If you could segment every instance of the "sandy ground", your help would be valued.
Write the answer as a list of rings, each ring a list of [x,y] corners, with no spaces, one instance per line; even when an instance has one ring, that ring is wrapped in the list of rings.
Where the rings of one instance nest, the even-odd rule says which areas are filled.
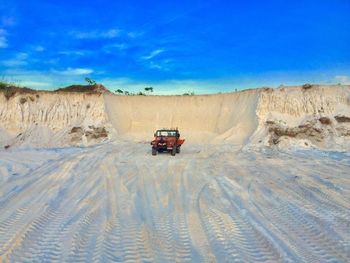
[[[204,146],[186,143],[181,154],[174,157],[166,154],[151,156],[149,144],[131,143],[125,141],[99,145],[86,148],[42,149],[15,149],[8,151],[0,151],[0,262],[56,262],[60,261],[81,262],[237,262],[350,262],[350,153],[311,151],[241,150],[233,145],[222,147],[218,145]]]
[[[0,262],[318,262],[350,262],[350,85],[319,86],[313,85],[273,89],[265,88],[231,93],[195,96],[119,96],[107,94],[63,93],[42,92],[14,94],[10,99],[0,95]],[[149,142],[155,129],[180,127],[181,137],[187,139],[181,154],[174,157],[165,154],[152,157]]]

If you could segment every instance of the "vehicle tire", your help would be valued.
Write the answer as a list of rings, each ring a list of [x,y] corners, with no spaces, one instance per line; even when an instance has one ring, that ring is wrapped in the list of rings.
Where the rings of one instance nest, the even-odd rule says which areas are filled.
[[[176,147],[174,147],[171,152],[171,155],[174,156],[176,155],[176,150],[177,152]]]
[[[152,148],[152,155],[157,155],[157,150],[154,148]]]
[[[180,147],[177,147],[176,149],[176,153],[180,153],[181,152]]]

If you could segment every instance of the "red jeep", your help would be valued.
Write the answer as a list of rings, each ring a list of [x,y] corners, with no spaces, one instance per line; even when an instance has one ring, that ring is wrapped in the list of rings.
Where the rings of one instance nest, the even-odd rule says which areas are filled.
[[[179,129],[163,129],[161,130],[157,130],[154,135],[154,139],[151,143],[152,147],[152,155],[156,155],[158,151],[159,152],[168,152],[170,151],[173,156],[177,153],[180,153],[180,148],[182,144],[183,144],[185,140],[184,139],[180,139],[180,134],[178,130]]]

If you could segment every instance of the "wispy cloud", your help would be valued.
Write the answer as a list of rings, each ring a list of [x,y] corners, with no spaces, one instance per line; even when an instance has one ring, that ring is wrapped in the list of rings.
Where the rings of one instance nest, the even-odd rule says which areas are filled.
[[[341,84],[350,84],[350,76],[346,75],[338,75],[334,77],[336,83],[337,82]]]
[[[117,51],[124,51],[129,48],[129,45],[126,43],[113,43],[115,44],[110,44],[103,46],[102,50],[106,53],[113,53]]]
[[[4,48],[8,47],[8,43],[6,35],[7,35],[7,34],[6,30],[5,30],[1,28],[0,29],[0,48]]]
[[[144,60],[149,60],[155,57],[164,52],[164,50],[162,49],[157,49],[153,51],[149,54],[150,55],[144,56],[141,58]]]
[[[164,60],[158,61],[156,62],[152,61],[148,61],[150,62],[145,65],[152,69],[155,69],[163,71],[170,71],[171,66],[170,64],[171,60],[170,59],[166,59]]]
[[[120,30],[118,29],[112,29],[105,32],[102,32],[101,36],[107,38],[114,38],[118,36],[120,34]]]
[[[39,45],[36,46],[35,47],[34,45],[33,50],[37,52],[41,52],[45,51],[45,48],[43,46]]]
[[[110,39],[115,38],[119,36],[121,32],[121,30],[117,29],[111,29],[107,30],[103,30],[83,31],[71,31],[70,34],[71,35],[75,38],[80,39]]]
[[[8,46],[7,31],[6,29],[14,25],[15,25],[15,21],[14,17],[10,16],[0,16],[0,48],[7,48]]]
[[[136,38],[140,37],[144,35],[144,32],[139,31],[135,31],[133,32],[129,32],[128,31],[127,36],[131,38]]]
[[[3,61],[2,64],[7,67],[15,67],[22,66],[27,64],[28,54],[23,52],[19,52],[21,53],[17,53],[14,58],[6,60]]]
[[[161,70],[165,68],[161,65],[162,64],[156,63],[151,61],[148,65],[150,69],[151,68]]]
[[[59,55],[76,56],[84,56],[89,54],[93,51],[83,50],[62,50],[64,51],[59,51],[58,53]]]
[[[54,73],[62,75],[72,76],[85,75],[93,73],[93,70],[88,68],[67,68],[66,70],[60,71],[53,70],[53,74]]]

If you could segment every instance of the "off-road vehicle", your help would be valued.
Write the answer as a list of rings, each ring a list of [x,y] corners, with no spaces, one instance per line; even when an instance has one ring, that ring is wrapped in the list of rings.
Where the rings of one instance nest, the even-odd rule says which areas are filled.
[[[179,129],[160,129],[162,130],[157,130],[154,134],[154,139],[151,143],[152,147],[152,155],[156,155],[159,152],[171,152],[171,155],[175,155],[176,153],[180,153],[180,149],[185,140],[184,139],[180,139],[180,134],[178,130]]]

